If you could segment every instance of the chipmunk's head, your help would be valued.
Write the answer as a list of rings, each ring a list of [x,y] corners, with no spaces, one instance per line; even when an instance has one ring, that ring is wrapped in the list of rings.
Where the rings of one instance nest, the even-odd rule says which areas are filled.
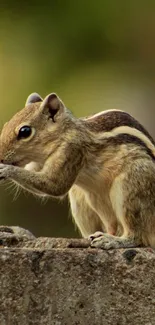
[[[15,115],[13,117],[10,121],[5,124],[2,130],[0,138],[0,161],[5,164],[11,164],[23,167],[32,161],[43,164],[51,153],[52,154],[61,143],[61,141],[65,128],[65,124],[68,124],[69,118],[68,112],[64,105],[57,95],[53,93],[49,95],[43,100],[37,93],[32,93],[27,99],[25,107]]]

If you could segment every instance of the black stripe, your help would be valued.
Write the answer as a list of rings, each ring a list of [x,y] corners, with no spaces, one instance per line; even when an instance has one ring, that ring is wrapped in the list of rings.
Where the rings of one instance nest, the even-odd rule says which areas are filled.
[[[113,129],[117,127],[126,126],[137,129],[138,130],[148,137],[151,142],[155,145],[155,142],[146,129],[134,118],[129,114],[125,112],[119,111],[109,111],[109,112],[101,114],[101,115],[92,117],[92,119],[87,119],[85,122],[87,126],[91,131],[100,132],[109,132],[113,130]]]
[[[117,136],[111,137],[106,139],[106,145],[113,145],[115,146],[123,144],[134,144],[140,147],[141,147],[141,149],[145,150],[145,151],[155,162],[155,157],[153,153],[142,140],[137,137],[136,136],[124,133],[120,134],[116,135]]]

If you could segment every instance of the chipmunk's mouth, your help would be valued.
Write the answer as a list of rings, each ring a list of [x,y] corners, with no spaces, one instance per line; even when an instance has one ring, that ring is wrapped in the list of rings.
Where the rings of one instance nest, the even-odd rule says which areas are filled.
[[[22,159],[18,161],[13,161],[13,162],[6,159],[7,160],[3,159],[5,160],[2,159],[0,162],[3,164],[7,165],[11,165],[19,167],[25,167],[25,165],[29,162],[25,161],[25,159]]]
[[[20,160],[20,161],[13,162],[12,165],[14,166],[21,167],[25,167],[26,163],[24,160]]]

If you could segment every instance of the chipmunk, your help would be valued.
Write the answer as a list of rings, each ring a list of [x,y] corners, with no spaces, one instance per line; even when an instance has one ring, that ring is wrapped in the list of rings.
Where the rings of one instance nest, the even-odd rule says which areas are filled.
[[[142,125],[126,112],[119,110],[108,110],[86,118],[75,118],[71,112],[65,106],[59,97],[55,93],[50,94],[43,100],[36,92],[29,96],[23,109],[13,116],[11,120],[4,125],[0,138],[0,179],[10,179],[29,191],[40,196],[62,197],[68,194],[73,218],[82,236],[90,239],[90,246],[106,249],[126,247],[147,246],[155,247],[155,142]]]

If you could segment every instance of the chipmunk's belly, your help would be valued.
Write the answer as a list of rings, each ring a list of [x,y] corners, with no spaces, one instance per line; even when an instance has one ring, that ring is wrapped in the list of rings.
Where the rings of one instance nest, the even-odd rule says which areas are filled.
[[[78,180],[77,178],[76,182],[79,187],[83,191],[85,198],[86,201],[89,206],[97,214],[101,221],[103,226],[102,228],[108,233],[114,235],[118,234],[118,227],[119,229],[119,234],[121,234],[118,219],[116,216],[116,212],[113,206],[110,196],[110,192],[113,181],[113,178],[111,178],[111,174],[100,170],[100,174],[96,170],[94,171],[92,166],[92,169],[84,170],[84,172],[79,175]]]
[[[107,233],[114,235],[117,233],[118,225],[117,219],[111,203],[110,198],[105,194],[104,196],[104,193],[99,193],[95,194],[90,192],[86,192],[85,195],[87,202],[92,209],[97,213],[103,224],[103,227]]]

